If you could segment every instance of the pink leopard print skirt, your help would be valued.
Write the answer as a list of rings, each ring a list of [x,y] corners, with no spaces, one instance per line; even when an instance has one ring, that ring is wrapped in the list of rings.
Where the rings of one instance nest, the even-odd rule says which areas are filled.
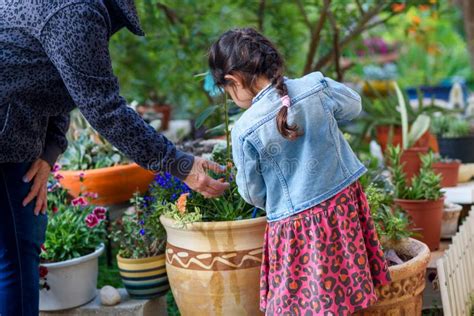
[[[260,284],[261,288],[260,308],[268,315],[287,315],[292,316],[305,315],[349,315],[359,310],[366,308],[377,301],[374,286],[390,283],[388,267],[383,255],[365,195],[359,183],[356,182],[325,202],[291,217],[267,224]]]

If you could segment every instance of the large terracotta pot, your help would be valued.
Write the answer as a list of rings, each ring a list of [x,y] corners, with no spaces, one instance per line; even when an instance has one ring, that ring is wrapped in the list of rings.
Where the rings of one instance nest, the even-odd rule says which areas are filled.
[[[433,163],[433,169],[436,174],[441,174],[442,177],[441,182],[441,186],[444,187],[452,187],[457,186],[458,182],[458,178],[460,165],[460,162],[454,161],[453,162],[445,163],[441,162]]]
[[[425,275],[427,266],[430,260],[430,253],[429,249],[426,245],[419,241],[410,238],[402,242],[395,244],[392,248],[400,255],[413,258],[401,264],[389,267],[389,269],[392,280],[390,284],[376,288],[376,292],[378,299],[377,303],[369,308],[355,314],[361,316],[388,316],[397,315],[416,316],[421,315],[422,309],[422,296],[425,285]]]
[[[386,125],[381,125],[376,127],[376,133],[377,141],[382,148],[382,152],[385,152],[388,146],[388,145],[392,144],[393,146],[402,145],[402,131],[400,126],[393,126],[393,135],[390,141],[390,126]],[[435,152],[439,152],[438,142],[436,137],[428,131],[414,144],[414,147],[428,147]]]
[[[403,164],[403,170],[406,174],[407,184],[410,185],[412,180],[413,176],[418,175],[419,171],[421,167],[421,160],[420,155],[425,154],[429,151],[427,147],[413,147],[403,151],[399,161]]]
[[[262,256],[266,218],[262,217],[256,219],[222,222],[198,222],[181,227],[172,219],[162,216],[161,221],[165,228],[167,233],[166,267],[172,291],[180,312],[184,316],[202,316],[221,315],[228,316],[261,315],[259,308],[259,276]]]
[[[131,297],[137,299],[149,299],[151,298],[165,295],[169,289],[169,284],[167,276],[165,262],[166,262],[165,255],[163,254],[154,257],[137,259],[128,259],[117,256],[117,261],[124,286]]]
[[[79,171],[59,171],[64,178],[60,180],[60,184],[74,197],[78,197],[81,192],[93,192],[98,194],[98,198],[92,202],[97,205],[107,205],[116,204],[128,201],[132,197],[134,193],[138,191],[143,194],[147,189],[154,177],[153,173],[133,163],[131,164],[91,170]],[[83,182],[80,181],[80,174],[84,172]]]
[[[427,200],[415,200],[395,199],[395,204],[399,206],[407,212],[412,222],[412,229],[418,236],[414,237],[427,244],[431,251],[437,250],[440,244],[441,226],[444,204],[444,198],[435,201]]]

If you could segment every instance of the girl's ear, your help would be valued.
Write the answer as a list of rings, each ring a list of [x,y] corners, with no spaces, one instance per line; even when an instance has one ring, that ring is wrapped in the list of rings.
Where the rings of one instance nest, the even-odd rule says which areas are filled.
[[[228,74],[224,76],[224,79],[230,82],[231,85],[238,87],[243,87],[243,80],[238,76],[230,74]]]

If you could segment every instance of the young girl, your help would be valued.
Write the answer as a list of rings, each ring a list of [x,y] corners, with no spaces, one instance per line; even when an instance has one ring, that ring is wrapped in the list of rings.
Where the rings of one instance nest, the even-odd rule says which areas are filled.
[[[367,201],[358,179],[366,170],[351,149],[338,128],[338,123],[355,119],[361,110],[360,96],[347,87],[316,72],[294,80],[283,77],[283,59],[272,43],[252,28],[229,30],[210,47],[209,64],[215,82],[227,91],[238,106],[247,109],[232,130],[233,158],[238,171],[236,180],[242,197],[249,203],[266,210],[268,219],[261,272],[261,287],[260,308],[268,315],[348,315],[358,310],[366,308],[376,301],[374,286],[387,284],[390,280],[387,264],[383,256]]]

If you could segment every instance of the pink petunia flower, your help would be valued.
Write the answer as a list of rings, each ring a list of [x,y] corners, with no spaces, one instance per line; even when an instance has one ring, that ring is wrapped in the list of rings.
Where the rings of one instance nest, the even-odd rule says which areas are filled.
[[[71,204],[73,205],[71,206],[87,206],[88,204],[87,200],[83,197],[82,196],[78,197],[72,200]]]
[[[92,215],[93,214],[101,221],[105,220],[106,218],[107,209],[103,207],[95,207],[97,208],[94,208]]]
[[[52,173],[56,173],[57,172],[61,169],[61,165],[57,163],[55,164],[54,165],[52,171]]]
[[[53,214],[57,213],[59,209],[58,208],[56,205],[53,205],[51,210],[53,213]]]
[[[65,177],[63,176],[59,173],[55,173],[54,175],[54,179],[58,181],[59,181]]]
[[[92,213],[88,215],[85,220],[86,223],[89,228],[93,228],[98,225],[100,221],[99,220],[96,215],[95,215]]]

